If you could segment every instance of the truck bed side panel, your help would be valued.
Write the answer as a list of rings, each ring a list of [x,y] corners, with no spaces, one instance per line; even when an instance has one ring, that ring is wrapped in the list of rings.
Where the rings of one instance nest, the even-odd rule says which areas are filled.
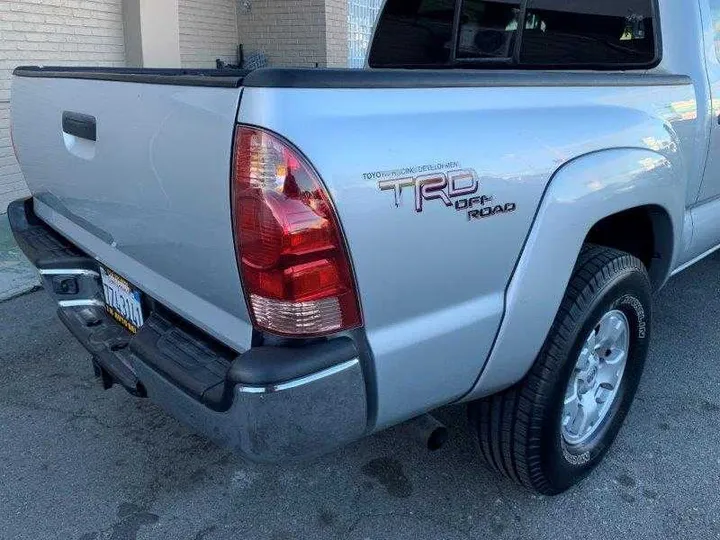
[[[665,156],[684,178],[697,174],[701,166],[702,126],[698,125],[694,90],[688,81],[653,87],[651,78],[624,86],[619,74],[615,86],[531,86],[525,76],[520,84],[501,87],[493,77],[493,86],[472,88],[245,88],[238,120],[275,130],[297,145],[312,162],[329,188],[346,234],[358,282],[368,338],[374,357],[378,400],[377,427],[383,427],[457,399],[469,391],[483,368],[504,312],[505,291],[553,172],[579,156],[610,148],[644,148]],[[410,183],[421,175],[456,170],[474,169],[480,182],[475,197],[486,197],[473,208],[492,207],[490,216],[477,219],[468,214],[467,197],[453,197],[447,206],[441,198],[423,201],[418,212],[413,186],[381,191],[379,181],[408,178]]]

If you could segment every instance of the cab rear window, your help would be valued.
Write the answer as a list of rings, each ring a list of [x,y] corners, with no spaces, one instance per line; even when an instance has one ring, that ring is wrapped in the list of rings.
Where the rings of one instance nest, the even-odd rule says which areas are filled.
[[[460,15],[457,54],[457,58],[482,59],[508,59],[513,56],[521,13],[521,4],[519,0],[495,0],[491,1],[467,0],[462,3]]]
[[[447,64],[451,59],[455,0],[389,0],[378,23],[372,50],[372,64],[379,66],[405,65],[414,66],[433,66]]]
[[[645,69],[658,64],[660,55],[656,34],[657,25],[655,0],[504,0],[388,0],[380,19],[369,57],[370,67],[454,67],[468,65],[491,67],[562,69]]]

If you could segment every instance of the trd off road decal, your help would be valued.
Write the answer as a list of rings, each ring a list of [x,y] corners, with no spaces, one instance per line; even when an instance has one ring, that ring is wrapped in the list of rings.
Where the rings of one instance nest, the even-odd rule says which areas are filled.
[[[401,207],[403,199],[403,192],[412,189],[414,196],[414,204],[416,212],[422,212],[427,202],[439,200],[447,207],[453,207],[456,211],[466,213],[468,222],[514,212],[517,208],[516,203],[497,203],[493,196],[478,194],[481,186],[477,172],[473,169],[460,167],[459,162],[448,162],[379,172],[365,173],[362,177],[367,180],[376,180],[380,190],[393,192],[395,207]]]

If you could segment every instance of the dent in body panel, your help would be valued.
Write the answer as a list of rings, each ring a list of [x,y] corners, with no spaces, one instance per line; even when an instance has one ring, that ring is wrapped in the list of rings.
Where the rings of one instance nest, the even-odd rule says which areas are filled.
[[[389,425],[459,398],[471,389],[489,353],[503,314],[505,291],[545,189],[554,171],[577,157],[612,147],[656,148],[645,157],[662,155],[680,169],[688,166],[679,156],[680,152],[693,153],[695,118],[682,119],[667,103],[695,100],[692,86],[655,88],[649,87],[385,89],[244,89],[238,121],[258,125],[282,134],[302,150],[320,173],[336,206],[348,242],[362,302],[367,334],[375,359],[379,427]],[[378,188],[376,179],[363,174],[449,161],[478,172],[480,186],[477,194],[516,204],[516,212],[471,222],[439,201],[427,201],[418,214],[409,198],[397,207],[392,197]],[[522,331],[514,339],[525,339]]]

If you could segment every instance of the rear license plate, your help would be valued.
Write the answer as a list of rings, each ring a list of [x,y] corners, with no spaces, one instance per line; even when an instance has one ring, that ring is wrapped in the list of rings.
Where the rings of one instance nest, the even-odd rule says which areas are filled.
[[[105,306],[108,313],[118,322],[132,333],[137,333],[144,323],[142,304],[142,293],[136,289],[126,280],[110,270],[101,266],[100,271],[103,287],[105,299]]]

